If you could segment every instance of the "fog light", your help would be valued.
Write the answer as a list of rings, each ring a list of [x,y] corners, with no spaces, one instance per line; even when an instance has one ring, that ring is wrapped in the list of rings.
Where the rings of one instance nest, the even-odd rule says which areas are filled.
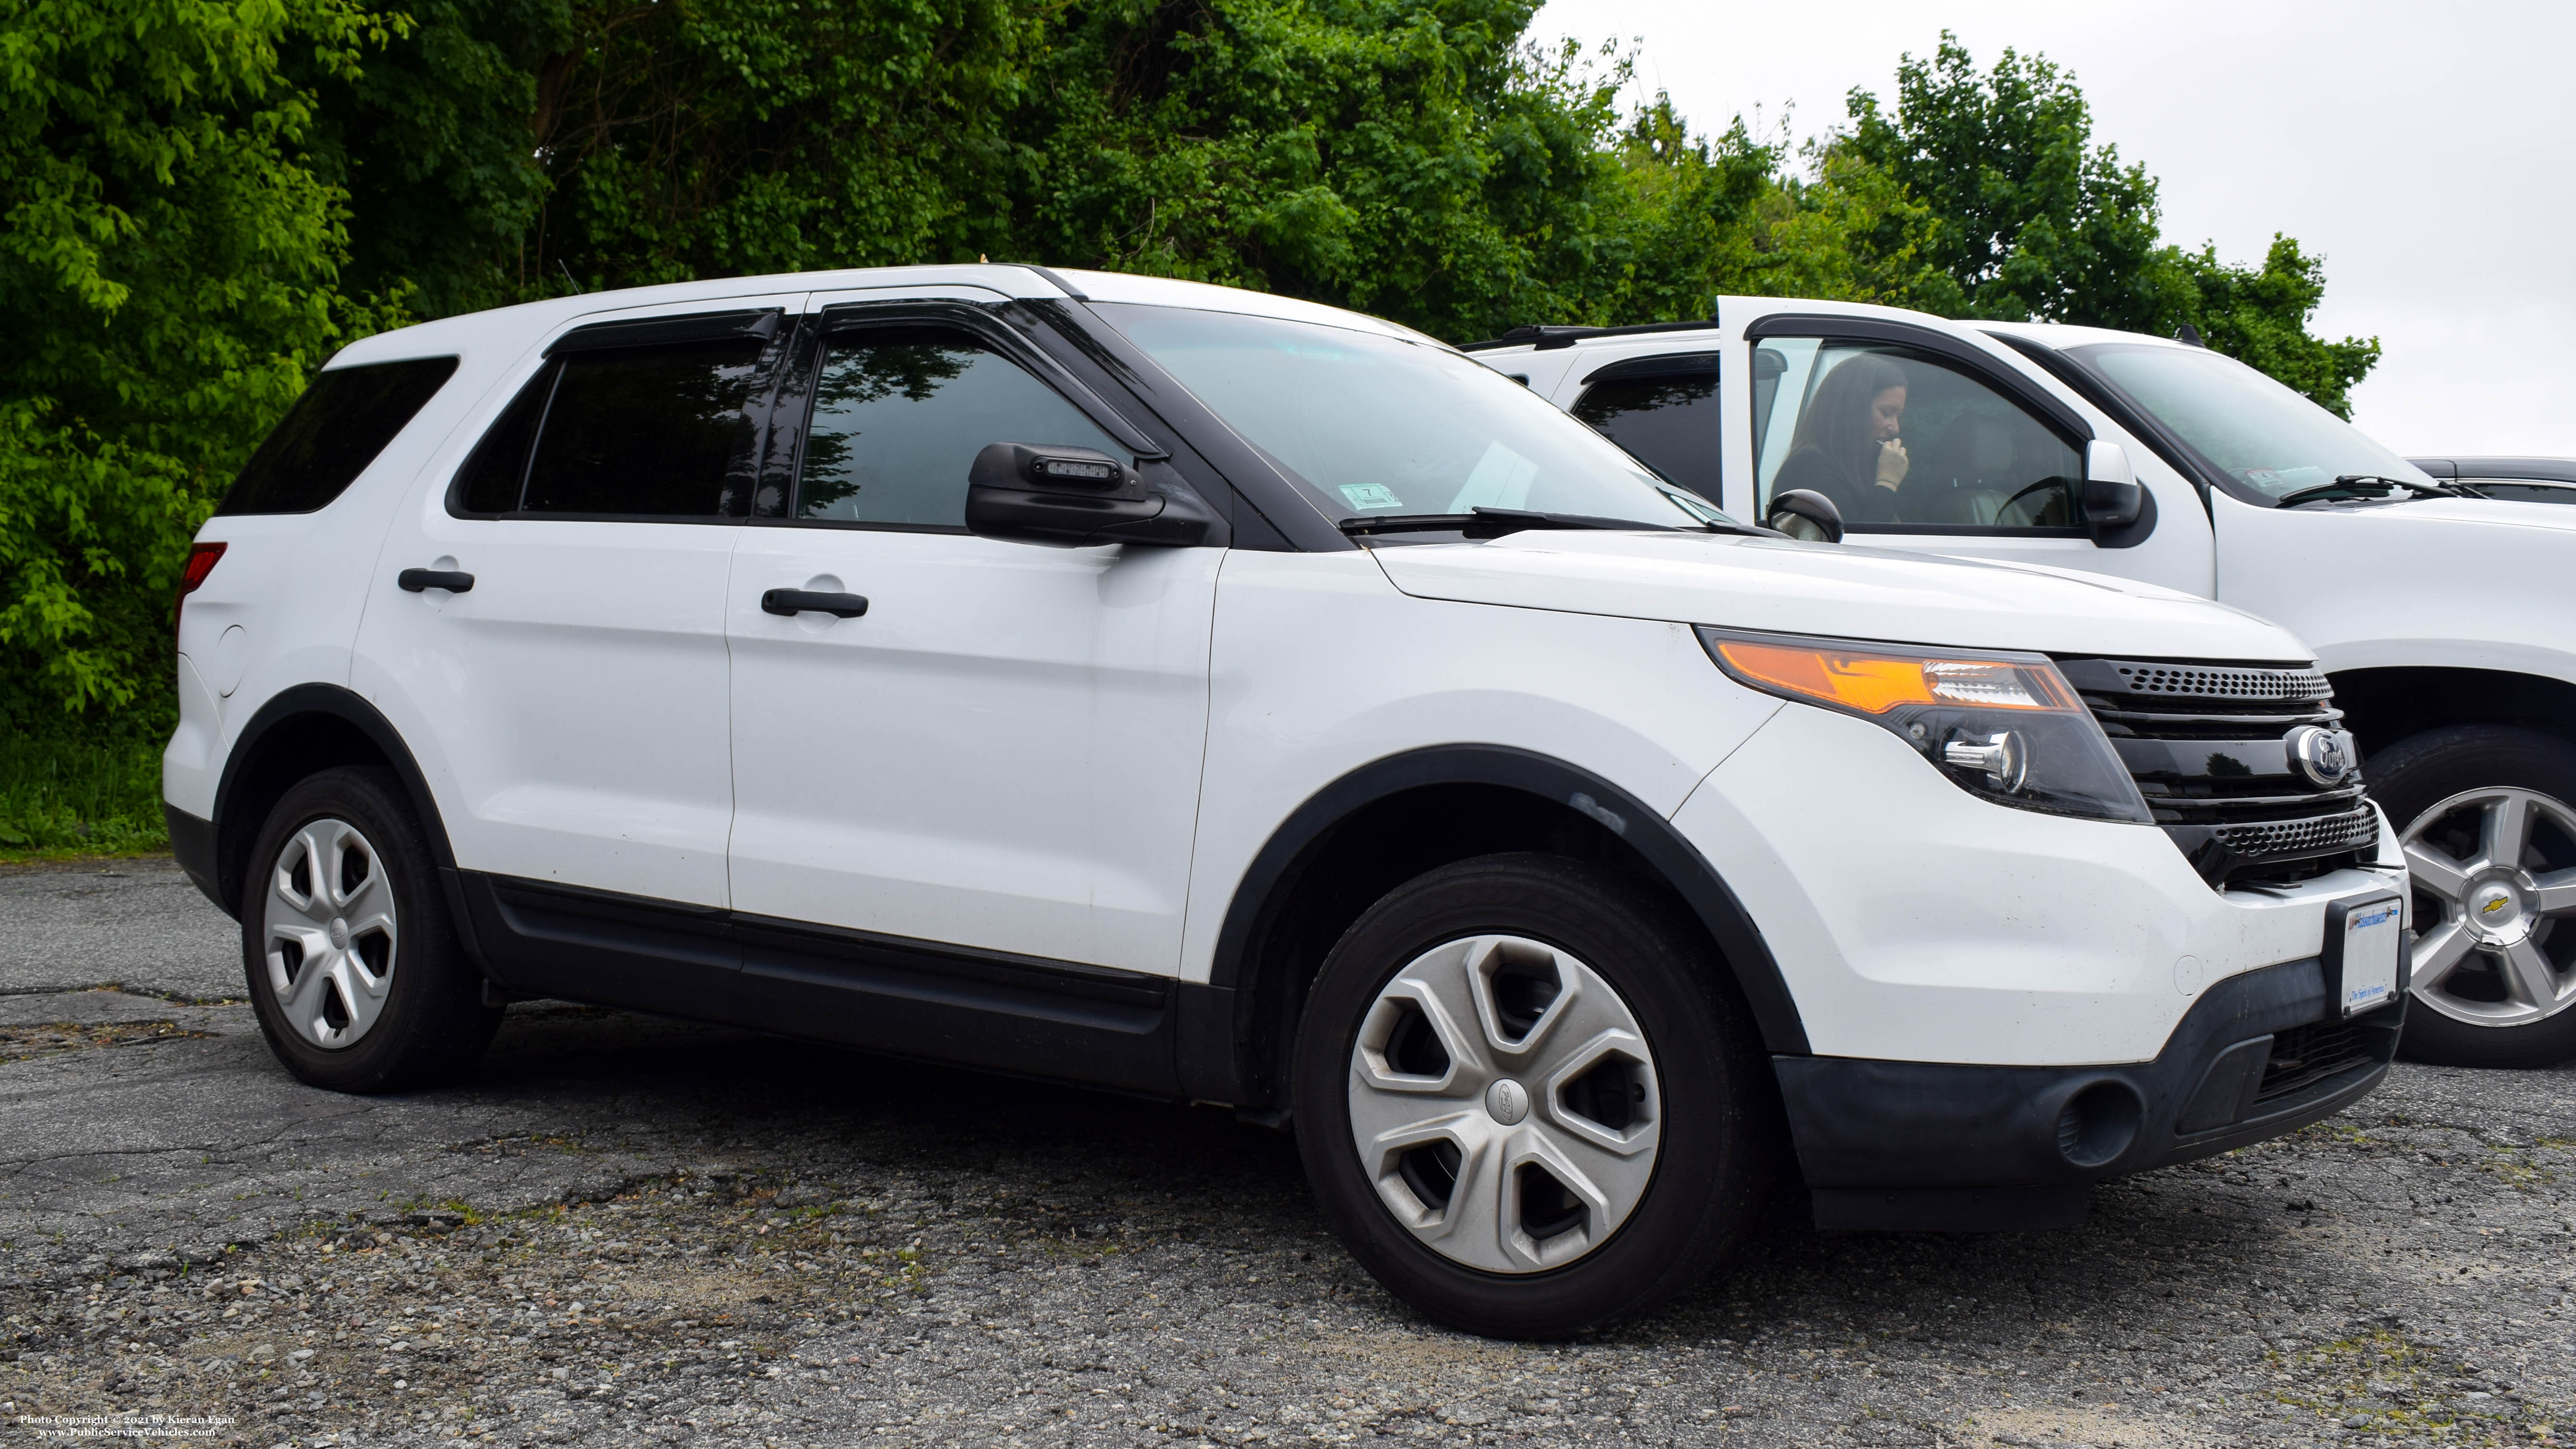
[[[2134,1089],[2113,1079],[2093,1083],[2070,1097],[2063,1107],[2057,1126],[2057,1148],[2069,1163],[2080,1168],[2100,1167],[2119,1157],[2134,1142],[2142,1124],[2144,1104]]]
[[[1986,734],[1964,734],[1952,737],[1943,747],[1943,761],[1952,767],[1983,772],[1990,788],[2006,793],[2017,793],[2027,781],[2030,761],[2030,749],[2018,730],[2007,730]]]

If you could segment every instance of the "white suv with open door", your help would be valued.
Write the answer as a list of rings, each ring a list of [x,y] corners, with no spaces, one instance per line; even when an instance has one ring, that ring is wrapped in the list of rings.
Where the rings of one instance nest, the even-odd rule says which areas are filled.
[[[2409,1054],[2458,1064],[2541,1065],[2576,1055],[2576,628],[2576,511],[2536,500],[2541,487],[2467,481],[2540,472],[2516,460],[2435,460],[2438,479],[2263,374],[2191,342],[2048,324],[1959,323],[1881,307],[1727,296],[1715,322],[1622,329],[1531,328],[1467,350],[1600,428],[1664,476],[1747,518],[1773,516],[1783,493],[1802,490],[1832,502],[1850,544],[2083,570],[2209,597],[2283,624],[2313,647],[2334,695],[2193,718],[2149,718],[2081,684],[2140,780],[2157,819],[2190,849],[2211,830],[2268,831],[2280,850],[2244,880],[2304,870],[2342,849],[2294,746],[2321,719],[2356,737],[2371,790],[2400,830],[2415,889]],[[2239,864],[2195,853],[2215,887],[2239,878]],[[2180,689],[2165,695],[2180,716],[2203,711]]]
[[[977,265],[722,281],[563,299],[368,338],[322,371],[199,536],[180,623],[182,720],[165,757],[169,824],[182,865],[240,923],[250,990],[275,1053],[306,1082],[362,1092],[460,1069],[517,996],[587,1000],[1046,1078],[1219,1103],[1294,1126],[1325,1212],[1373,1273],[1432,1315],[1493,1334],[1557,1334],[1636,1312],[1690,1283],[1738,1237],[1783,1137],[1827,1226],[1996,1228],[2071,1221],[2089,1182],[2274,1136],[2356,1100],[2382,1077],[2399,1028],[2403,872],[2393,834],[2332,770],[2271,782],[2303,810],[2299,828],[2161,830],[2107,724],[2296,715],[2303,760],[2338,759],[2325,684],[2291,633],[2195,598],[2023,568],[1801,543],[1738,524],[1456,350],[1371,318],[1256,294],[1157,280]]]

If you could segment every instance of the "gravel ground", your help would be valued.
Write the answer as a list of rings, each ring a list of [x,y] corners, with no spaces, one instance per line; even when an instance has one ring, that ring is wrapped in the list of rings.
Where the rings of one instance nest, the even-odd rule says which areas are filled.
[[[1500,1345],[1432,1328],[1378,1291],[1322,1230],[1285,1137],[1196,1110],[930,1069],[740,1033],[548,1004],[518,1006],[474,1080],[446,1091],[357,1100],[305,1090],[274,1067],[238,994],[229,926],[162,868],[0,878],[0,1442],[31,1441],[69,1416],[168,1415],[211,1442],[249,1444],[1181,1445],[1399,1440],[1517,1444],[2555,1444],[2576,1429],[2576,1069],[2498,1074],[2406,1067],[2356,1111],[2282,1141],[2102,1188],[2083,1228],[1998,1238],[1818,1234],[1784,1210],[1728,1272],[1652,1320],[1575,1345]]]

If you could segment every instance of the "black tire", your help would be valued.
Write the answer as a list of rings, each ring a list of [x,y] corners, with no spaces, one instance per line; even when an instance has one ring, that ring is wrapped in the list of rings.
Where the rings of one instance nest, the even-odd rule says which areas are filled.
[[[2498,724],[2443,727],[2406,738],[2371,758],[2365,767],[2370,790],[2402,838],[2441,803],[2482,788],[2516,787],[2576,806],[2576,748],[2557,736]],[[2399,1051],[2411,1059],[2435,1064],[2500,1068],[2541,1068],[2576,1056],[2576,1007],[2528,1024],[2489,1027],[2449,1016],[2420,996],[2410,1004]],[[2419,888],[2415,905],[2419,928],[2438,918],[2439,898]],[[2576,932],[2576,921],[2549,921],[2553,933]],[[2554,934],[2546,944],[2565,961],[2568,946]],[[2547,842],[2553,851],[2576,846],[2552,834]]]
[[[1362,914],[1330,952],[1308,998],[1294,1051],[1293,1118],[1303,1161],[1329,1221],[1356,1258],[1390,1291],[1440,1323],[1481,1335],[1519,1339],[1557,1339],[1639,1316],[1700,1281],[1737,1244],[1774,1174],[1778,1116],[1764,1054],[1713,950],[1674,900],[1632,877],[1595,865],[1539,854],[1502,854],[1445,866],[1399,887]],[[1661,1136],[1650,1181],[1623,1224],[1585,1255],[1544,1272],[1480,1272],[1427,1246],[1383,1202],[1353,1136],[1350,1102],[1353,1054],[1365,1019],[1390,979],[1438,945],[1479,935],[1522,936],[1584,961],[1623,998],[1653,1052]]]
[[[240,915],[247,985],[263,1033],[277,1058],[304,1083],[347,1093],[375,1093],[445,1080],[469,1068],[488,1046],[504,1013],[483,1003],[483,978],[459,943],[437,875],[428,838],[396,777],[381,768],[343,767],[319,772],[288,789],[263,825],[244,874]],[[289,842],[308,826],[330,819],[345,822],[362,835],[392,897],[399,932],[382,1007],[364,1033],[344,1047],[326,1048],[299,1036],[270,978],[267,908]]]

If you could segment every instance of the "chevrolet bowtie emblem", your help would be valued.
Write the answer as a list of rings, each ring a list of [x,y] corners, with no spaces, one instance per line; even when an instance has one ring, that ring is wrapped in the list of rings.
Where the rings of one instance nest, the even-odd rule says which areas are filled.
[[[2492,914],[2505,908],[2507,903],[2502,897],[2486,903],[2481,909],[2481,914]]]

